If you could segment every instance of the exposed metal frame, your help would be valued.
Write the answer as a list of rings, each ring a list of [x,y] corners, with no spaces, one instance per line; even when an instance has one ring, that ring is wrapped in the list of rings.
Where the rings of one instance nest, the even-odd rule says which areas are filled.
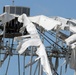
[[[16,48],[13,47],[15,46],[14,43],[15,45],[14,40],[13,38],[8,38],[12,41],[9,41],[9,44],[11,45],[7,46],[8,45],[4,46],[3,47],[0,51],[0,54],[2,57],[0,60],[0,64],[3,58],[4,61],[2,62],[5,62],[5,60],[8,60],[8,62],[6,70],[5,75],[8,75],[9,66],[11,66],[10,63],[11,57],[15,55],[18,56],[18,61],[17,59],[18,65],[17,63],[18,67],[18,75],[39,75],[44,75],[41,64],[40,63],[40,58],[38,61],[34,61],[34,57],[37,57],[36,53],[34,52],[36,52],[36,48],[35,47],[31,47],[26,50],[24,54],[20,55],[16,52]],[[57,33],[49,31],[49,32],[42,29],[40,29],[42,28],[38,26],[37,28],[43,43],[45,42],[45,39],[48,43],[48,46],[46,46],[46,50],[49,60],[50,64],[52,62],[51,59],[52,58],[65,58],[65,53],[66,53],[68,49],[60,45],[59,42],[63,42],[62,41],[58,36],[57,38],[58,31]],[[23,58],[23,62],[22,65],[23,63],[23,68],[21,68],[20,56],[24,57]],[[56,71],[55,67],[53,67],[53,69],[55,73],[55,75],[59,75]],[[30,73],[27,74],[26,71],[27,67],[29,69],[28,72]],[[3,43],[6,38],[5,37],[5,33],[4,36],[1,38],[5,39],[3,41]],[[51,36],[55,38],[55,40],[56,40],[58,41],[54,41],[51,37]],[[28,58],[29,56],[29,61],[27,64],[26,62]],[[8,49],[7,51],[5,50],[9,48],[6,47],[9,47],[10,51]],[[23,73],[20,72],[22,72],[21,69],[23,69]],[[9,59],[6,58],[9,56]],[[49,35],[50,36],[47,35],[48,33]],[[3,54],[4,55],[4,59],[3,56]],[[35,66],[36,67],[33,66],[34,64]],[[70,51],[69,54],[70,56]],[[34,68],[36,69],[33,69]]]

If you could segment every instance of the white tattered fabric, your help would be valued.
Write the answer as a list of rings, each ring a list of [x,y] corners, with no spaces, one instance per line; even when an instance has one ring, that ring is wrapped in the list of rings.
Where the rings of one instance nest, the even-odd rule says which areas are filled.
[[[63,30],[69,30],[69,26],[67,25],[67,21],[70,20],[62,17],[57,16],[55,17],[51,17],[55,20],[61,22],[60,29]]]
[[[4,13],[0,15],[0,21],[1,19],[3,24],[4,23],[8,22],[13,19],[15,18],[15,16],[7,13],[7,12]]]
[[[74,34],[69,37],[66,39],[65,40],[67,45],[71,47],[72,49],[71,55],[70,62],[69,61],[70,68],[75,70],[75,74],[73,75],[76,75],[76,20],[74,19],[70,19],[72,20],[69,20],[67,24],[69,25],[70,29],[70,31],[74,33]]]
[[[29,17],[30,21],[35,23],[42,27],[46,30],[51,30],[55,27],[62,24],[61,23],[61,22],[55,20],[51,18],[47,17],[43,15],[38,15],[40,16]]]
[[[67,45],[69,45],[75,42],[76,40],[76,34],[74,34],[72,35],[66,39],[65,40]]]
[[[15,40],[19,40],[18,39],[22,42],[19,42],[19,44],[17,48],[18,50],[19,48],[18,53],[21,54],[30,46],[38,46],[36,53],[39,57],[41,61],[41,65],[43,66],[43,71],[48,75],[52,75],[52,73],[49,62],[47,56],[44,45],[42,43],[40,39],[36,29],[34,25],[28,18],[26,15],[27,14],[25,14],[21,15],[18,19],[18,21],[23,23],[23,27],[21,28],[21,32],[24,32],[25,27],[26,28],[29,34],[28,36],[16,37]],[[30,38],[26,38],[29,36],[30,36]],[[23,40],[22,41],[22,39],[23,39]]]
[[[52,75],[52,72],[50,70],[50,66],[47,56],[44,45],[42,43],[39,48],[38,46],[36,53],[39,57],[40,59],[41,57],[41,63],[43,66],[43,71],[46,72],[47,75]]]
[[[76,41],[75,43],[76,39],[76,33],[75,35],[76,31],[76,25],[75,27],[76,21],[74,20],[70,20],[65,18],[59,17],[54,17],[50,18],[42,15],[31,17],[27,17],[26,14],[22,14],[24,15],[19,16],[18,21],[23,23],[23,27],[21,27],[20,32],[23,33],[25,29],[26,28],[29,34],[30,35],[20,36],[22,37],[17,37],[14,39],[19,41],[20,39],[19,45],[17,47],[18,53],[20,54],[24,53],[26,49],[30,46],[37,46],[37,50],[36,53],[38,56],[38,58],[36,60],[39,58],[40,58],[41,62],[41,64],[43,67],[44,73],[45,71],[47,75],[52,75],[52,73],[49,62],[47,56],[44,45],[42,43],[39,36],[36,28],[33,23],[35,23],[40,26],[44,28],[46,30],[50,30],[54,29],[52,28],[57,29],[57,26],[61,27],[60,28],[60,30],[68,30],[74,33],[74,34],[69,37],[66,39],[65,40],[66,43],[69,47],[70,45],[73,50],[72,51],[70,62],[70,68],[74,69],[76,72],[76,52],[75,47],[76,47],[75,45]],[[66,62],[68,59],[67,57]]]

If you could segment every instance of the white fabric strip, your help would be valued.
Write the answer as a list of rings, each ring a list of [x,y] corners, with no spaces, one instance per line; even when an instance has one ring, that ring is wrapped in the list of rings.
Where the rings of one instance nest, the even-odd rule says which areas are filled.
[[[31,38],[28,39],[28,38],[25,39],[25,36],[24,37],[18,37],[18,39],[17,39],[17,37],[15,38],[15,40],[21,39],[23,41],[19,42],[19,45],[18,46],[17,49],[20,49],[18,51],[19,54],[22,54],[23,52],[25,52],[26,49],[27,49],[29,46],[37,46],[38,47],[36,53],[39,57],[41,59],[41,64],[43,66],[43,69],[45,73],[46,73],[47,75],[52,75],[52,71],[51,71],[50,64],[49,64],[48,57],[47,56],[44,45],[42,44],[41,39],[39,37],[37,30],[32,22],[28,19],[28,17],[26,16],[26,14],[21,15],[18,19],[19,22],[23,22],[23,27],[21,29],[22,32],[24,32],[24,30],[26,28],[31,37]],[[23,40],[22,39],[23,39]]]
[[[73,34],[73,35],[66,39],[65,40],[66,44],[69,45],[75,42],[76,40],[76,34]]]
[[[43,15],[38,15],[40,16],[29,17],[30,21],[35,23],[39,25],[40,26],[41,26],[46,30],[52,30],[55,26],[60,25],[61,25],[61,22],[55,20],[51,18],[47,17]]]

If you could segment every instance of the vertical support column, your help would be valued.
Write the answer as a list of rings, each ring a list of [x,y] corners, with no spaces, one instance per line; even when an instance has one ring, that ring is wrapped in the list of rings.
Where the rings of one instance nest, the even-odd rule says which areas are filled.
[[[38,75],[40,75],[41,71],[40,73],[40,58],[39,61],[39,68]]]
[[[24,53],[23,60],[23,75],[25,75],[25,55]]]
[[[3,35],[3,47],[5,43],[4,44],[5,39],[4,41],[5,36],[5,32],[6,28],[5,27],[6,27],[6,23],[2,24],[4,25],[4,30]]]
[[[33,47],[31,47],[31,58],[30,62],[32,63],[33,56]],[[30,66],[30,75],[32,75],[32,64]]]
[[[20,58],[18,54],[18,75],[20,75]]]
[[[37,75],[43,75],[43,68],[41,64],[41,63],[39,58],[39,74]]]

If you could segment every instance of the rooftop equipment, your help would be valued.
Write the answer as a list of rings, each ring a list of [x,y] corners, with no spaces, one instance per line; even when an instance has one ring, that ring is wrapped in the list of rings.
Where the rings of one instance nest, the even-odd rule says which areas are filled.
[[[22,23],[18,22],[18,16],[22,15],[24,13],[28,16],[30,16],[30,8],[29,7],[15,6],[11,6],[7,5],[3,7],[3,13],[7,12],[5,13],[9,14],[13,14],[11,15],[16,17],[15,18],[8,22],[6,22],[5,31],[5,37],[8,38],[13,38],[13,37],[22,35],[19,31],[20,29],[23,25]],[[23,34],[25,35],[26,34],[27,34],[26,28]],[[1,25],[2,29],[1,27],[2,31],[4,29],[4,25]]]
[[[28,16],[30,16],[30,8],[28,7],[16,6],[11,6],[7,5],[3,7],[3,12],[6,12],[10,14],[22,15],[24,13]]]

